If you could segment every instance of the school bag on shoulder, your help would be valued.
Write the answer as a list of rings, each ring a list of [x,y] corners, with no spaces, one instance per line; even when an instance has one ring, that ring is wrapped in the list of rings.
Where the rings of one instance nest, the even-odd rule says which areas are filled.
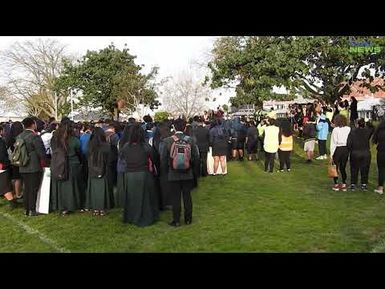
[[[60,181],[64,181],[68,180],[69,176],[69,163],[66,149],[61,147],[56,147],[56,148],[52,150],[51,163],[51,176],[56,180]]]
[[[28,165],[30,158],[25,140],[22,138],[16,138],[16,141],[14,145],[14,149],[12,153],[11,154],[11,164],[14,166],[20,167],[24,167]]]
[[[188,138],[185,136],[179,139],[177,136],[173,135],[172,137],[174,141],[173,142],[171,146],[170,152],[171,166],[172,169],[181,172],[185,172],[189,170],[191,166],[191,145],[188,141]]]

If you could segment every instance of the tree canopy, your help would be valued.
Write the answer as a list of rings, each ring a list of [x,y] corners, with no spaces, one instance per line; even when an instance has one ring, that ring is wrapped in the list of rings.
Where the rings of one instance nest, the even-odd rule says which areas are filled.
[[[118,110],[135,110],[137,104],[143,104],[153,106],[157,104],[157,94],[155,90],[155,84],[151,82],[157,73],[156,67],[147,75],[141,73],[142,66],[135,64],[134,60],[136,56],[131,55],[128,48],[119,50],[112,44],[107,47],[98,51],[87,51],[86,55],[75,64],[67,63],[63,72],[57,83],[57,91],[72,89],[79,93],[79,105],[85,105],[102,109],[102,111],[107,112],[116,117]]]
[[[273,93],[273,87],[285,87],[288,92],[287,98],[292,98],[296,95],[322,99],[329,104],[341,96],[349,93],[351,85],[359,79],[365,78],[367,80],[361,84],[369,88],[374,92],[385,88],[371,84],[374,78],[384,78],[385,68],[385,37],[347,37],[333,36],[311,37],[284,36],[238,37],[222,37],[217,40],[212,50],[213,58],[208,64],[211,72],[211,78],[207,78],[212,88],[225,87],[235,87],[236,96],[230,100],[235,105],[242,103],[261,105],[263,100],[277,98],[277,94]],[[360,45],[366,47],[357,49]]]

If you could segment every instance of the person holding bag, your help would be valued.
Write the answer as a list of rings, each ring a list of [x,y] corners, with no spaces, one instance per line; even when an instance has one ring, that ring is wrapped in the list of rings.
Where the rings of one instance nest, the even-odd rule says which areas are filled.
[[[338,176],[334,177],[334,186],[331,188],[335,191],[347,191],[346,178],[347,180],[346,168],[347,160],[348,162],[349,152],[347,146],[347,140],[350,133],[351,129],[347,124],[347,118],[341,114],[337,114],[334,119],[335,128],[333,130],[331,137],[330,150],[333,162],[336,164],[337,172],[341,173],[342,183],[338,185]]]

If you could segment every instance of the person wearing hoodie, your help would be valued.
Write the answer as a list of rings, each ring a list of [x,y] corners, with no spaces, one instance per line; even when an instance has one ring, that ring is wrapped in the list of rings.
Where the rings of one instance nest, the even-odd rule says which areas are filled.
[[[327,121],[325,114],[321,114],[316,127],[317,132],[317,136],[320,156],[315,159],[319,160],[323,160],[327,159],[326,144],[327,139],[329,131],[329,125]]]
[[[307,158],[307,163],[311,163],[314,155],[314,148],[315,144],[316,132],[315,120],[313,116],[311,116],[304,124],[303,132],[303,136],[305,140],[304,147],[304,151],[306,152]]]
[[[236,117],[233,122],[233,123],[231,131],[232,143],[233,155],[233,159],[235,159],[238,154],[238,159],[242,161],[244,157],[244,152],[245,142],[247,134],[247,129],[245,125],[241,123],[240,118]]]
[[[278,150],[279,146],[279,136],[280,130],[278,126],[276,126],[276,120],[274,119],[269,119],[269,126],[266,127],[263,134],[264,141],[265,161],[265,172],[269,172],[272,173],[274,168],[274,158]]]

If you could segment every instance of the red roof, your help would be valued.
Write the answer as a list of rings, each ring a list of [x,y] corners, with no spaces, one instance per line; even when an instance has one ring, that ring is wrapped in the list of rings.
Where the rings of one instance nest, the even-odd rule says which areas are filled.
[[[360,87],[360,85],[365,81],[361,80],[363,81],[356,81],[351,87],[351,93],[346,95],[343,95],[343,98],[348,98],[353,96],[358,100],[362,100],[369,97],[381,98],[385,99],[385,91],[381,90],[381,89],[373,94],[368,88],[364,87]],[[375,78],[371,84],[372,86],[376,85],[380,85],[383,86],[384,84],[384,79],[380,78]]]

